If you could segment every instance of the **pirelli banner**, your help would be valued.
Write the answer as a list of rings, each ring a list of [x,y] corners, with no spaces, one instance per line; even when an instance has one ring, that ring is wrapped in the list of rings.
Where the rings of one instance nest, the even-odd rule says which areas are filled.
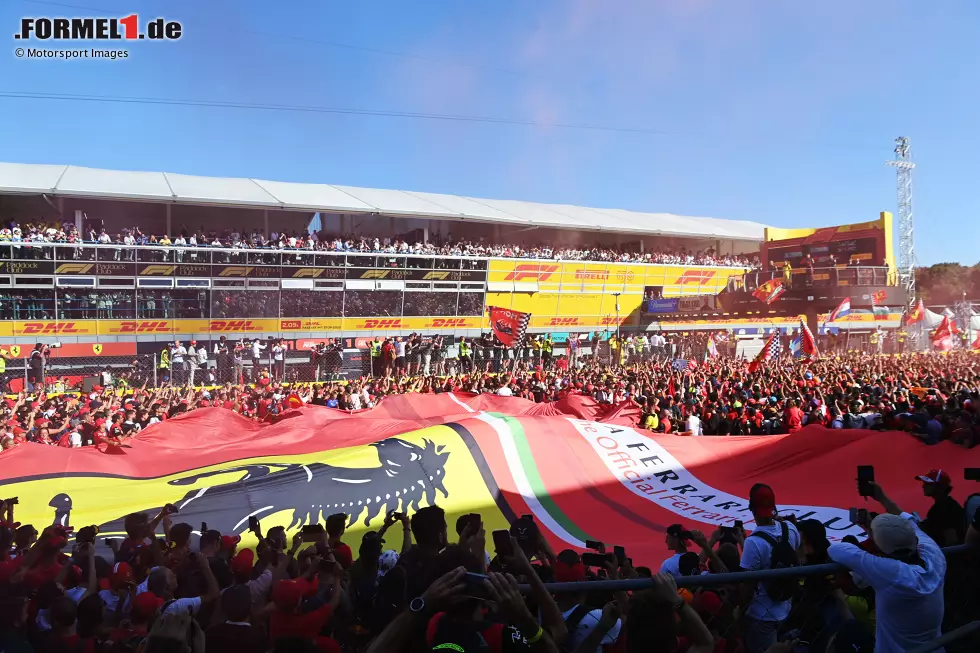
[[[642,295],[646,287],[660,287],[665,297],[719,293],[726,288],[730,277],[743,275],[743,268],[703,268],[687,266],[613,263],[562,262],[546,261],[539,262],[491,260],[488,281],[490,290],[501,292],[563,293]]]

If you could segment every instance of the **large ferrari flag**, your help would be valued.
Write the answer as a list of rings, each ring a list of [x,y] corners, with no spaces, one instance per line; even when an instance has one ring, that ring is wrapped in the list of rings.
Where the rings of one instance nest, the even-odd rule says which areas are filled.
[[[180,511],[173,519],[197,527],[202,521],[225,534],[241,534],[247,547],[255,543],[248,531],[248,516],[258,516],[264,530],[279,524],[292,531],[336,513],[345,513],[351,526],[347,541],[356,542],[364,530],[379,528],[389,510],[413,512],[436,503],[446,510],[450,526],[460,514],[481,513],[487,531],[504,528],[520,515],[532,514],[554,549],[583,548],[587,539],[625,546],[636,565],[657,566],[668,554],[662,543],[666,527],[675,523],[707,531],[742,520],[752,530],[747,494],[753,482],[766,482],[774,488],[780,513],[823,521],[832,540],[863,531],[848,520],[848,508],[859,503],[854,482],[855,464],[874,464],[877,480],[903,509],[924,512],[930,507],[914,478],[937,467],[960,479],[967,460],[952,442],[929,447],[905,434],[809,427],[791,435],[765,437],[692,438],[641,432],[629,426],[638,418],[634,406],[602,407],[583,397],[571,397],[557,404],[536,404],[515,398],[447,394],[388,397],[376,408],[352,414],[311,405],[285,413],[278,423],[263,426],[220,408],[200,409],[150,427],[113,455],[94,448],[67,449],[28,443],[0,454],[0,496],[19,496],[16,519],[40,527],[57,522],[76,527],[99,525],[101,538],[122,537],[124,516],[174,503]],[[398,534],[388,532],[386,547],[399,549]],[[968,488],[957,483],[954,495],[962,501]]]
[[[774,303],[786,290],[784,281],[780,279],[772,279],[760,285],[752,294],[756,298],[768,305]]]

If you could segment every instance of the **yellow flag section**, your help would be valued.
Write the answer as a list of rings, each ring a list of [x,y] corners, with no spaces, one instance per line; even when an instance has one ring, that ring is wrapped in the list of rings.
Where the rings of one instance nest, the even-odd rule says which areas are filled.
[[[371,445],[343,448],[311,454],[250,458],[148,479],[80,473],[3,484],[4,496],[18,496],[17,520],[43,528],[48,524],[63,523],[77,528],[98,524],[101,537],[124,536],[123,519],[127,514],[144,511],[154,513],[169,502],[180,508],[171,521],[188,523],[197,531],[203,523],[224,533],[241,533],[246,546],[255,546],[254,536],[246,532],[250,514],[260,519],[263,532],[276,525],[293,532],[302,524],[320,521],[334,513],[346,513],[354,522],[346,538],[355,550],[363,530],[378,530],[390,510],[410,513],[435,502],[445,510],[451,539],[456,540],[454,526],[457,516],[477,511],[483,516],[486,532],[509,527],[482,479],[481,471],[463,440],[453,429],[441,425],[414,431]],[[401,549],[402,528],[396,525],[385,534],[386,548]]]
[[[666,297],[674,297],[718,293],[727,287],[729,277],[743,275],[743,269],[640,264],[537,261],[508,261],[492,260],[489,268],[487,306],[498,306],[532,314],[531,326],[535,328],[593,328],[619,325],[638,326],[645,289],[656,288]]]

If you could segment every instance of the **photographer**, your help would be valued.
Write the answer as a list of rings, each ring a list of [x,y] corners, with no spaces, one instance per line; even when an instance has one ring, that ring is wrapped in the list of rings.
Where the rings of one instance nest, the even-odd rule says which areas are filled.
[[[940,636],[944,612],[944,589],[947,564],[945,557],[935,541],[918,528],[912,515],[903,512],[877,484],[871,483],[872,497],[882,505],[887,513],[878,515],[871,523],[871,538],[881,555],[873,555],[850,543],[832,544],[827,551],[830,559],[843,565],[857,574],[875,590],[877,611],[876,628],[876,651],[880,653],[902,652],[924,645]]]

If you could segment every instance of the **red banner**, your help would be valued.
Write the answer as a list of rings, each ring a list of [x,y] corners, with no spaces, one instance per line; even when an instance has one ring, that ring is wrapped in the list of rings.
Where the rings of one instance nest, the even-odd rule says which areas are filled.
[[[489,307],[491,327],[497,339],[507,347],[512,347],[523,340],[531,315],[527,313],[496,307]]]
[[[765,482],[774,489],[780,514],[823,521],[832,540],[863,532],[848,520],[848,508],[864,504],[855,489],[855,464],[875,465],[876,480],[903,509],[926,513],[931,503],[914,477],[938,468],[955,479],[953,496],[962,502],[971,488],[958,481],[970,459],[950,441],[929,447],[907,434],[807,427],[794,434],[768,437],[687,437],[658,435],[632,428],[639,416],[635,406],[601,407],[578,395],[554,404],[538,404],[514,398],[446,393],[387,397],[376,408],[352,413],[311,405],[285,413],[276,424],[262,425],[220,408],[201,408],[150,427],[123,447],[71,449],[26,443],[0,454],[1,492],[20,497],[17,520],[40,526],[65,517],[73,524],[97,524],[105,537],[121,534],[124,515],[175,502],[180,508],[178,520],[196,525],[203,521],[226,534],[241,533],[249,547],[248,516],[256,513],[266,529],[278,523],[292,529],[342,511],[352,517],[349,541],[358,541],[360,531],[379,527],[389,510],[409,511],[436,503],[445,509],[451,525],[459,514],[481,512],[489,530],[503,528],[519,515],[532,514],[555,549],[583,548],[587,538],[625,546],[636,564],[656,566],[669,554],[662,540],[667,525],[678,523],[707,532],[740,519],[752,530],[747,494],[753,482]]]

